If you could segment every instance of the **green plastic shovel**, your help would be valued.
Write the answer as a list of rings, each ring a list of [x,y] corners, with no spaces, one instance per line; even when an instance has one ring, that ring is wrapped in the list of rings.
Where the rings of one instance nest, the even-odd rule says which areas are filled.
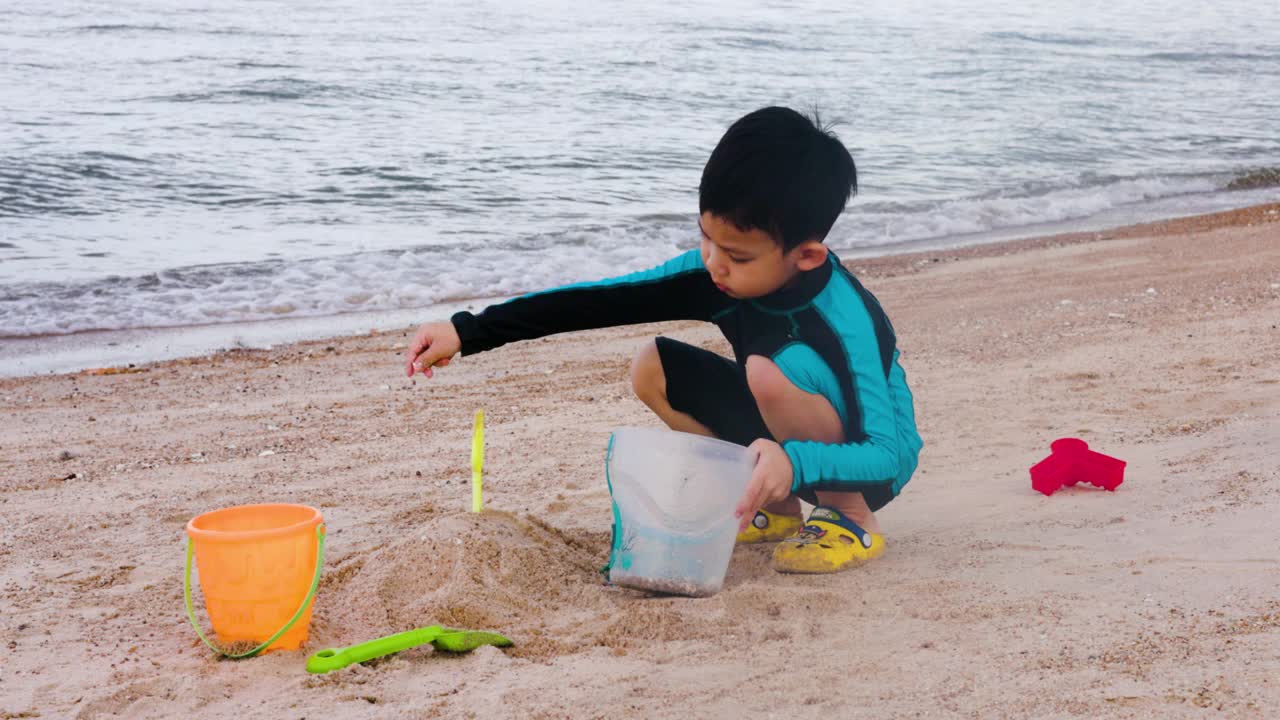
[[[456,653],[468,652],[484,645],[506,647],[514,645],[511,640],[497,633],[452,629],[437,625],[404,632],[344,648],[332,648],[319,651],[307,659],[306,670],[311,673],[325,673],[342,668],[354,663],[359,663],[429,643],[436,649]]]

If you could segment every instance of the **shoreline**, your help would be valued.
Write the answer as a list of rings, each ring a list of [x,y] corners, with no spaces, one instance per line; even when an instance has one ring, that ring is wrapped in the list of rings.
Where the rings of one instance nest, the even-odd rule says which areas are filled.
[[[927,263],[989,257],[1022,253],[1050,247],[1058,247],[1160,235],[1195,233],[1233,227],[1247,227],[1261,224],[1280,223],[1280,201],[1221,211],[1120,226],[1105,230],[1068,232],[952,248],[913,251],[901,254],[885,255],[845,261],[845,266],[862,268],[873,273],[894,273],[911,270]]]
[[[116,367],[131,368],[237,350],[271,349],[278,345],[323,342],[401,330],[433,318],[445,318],[461,309],[473,310],[510,298],[483,297],[407,310],[373,311],[338,315],[187,326],[88,331],[66,334],[0,339],[0,378],[20,378],[81,372],[89,368]],[[925,264],[1024,252],[1041,248],[1139,237],[1148,234],[1179,233],[1280,222],[1280,202],[1128,225],[1098,231],[1077,231],[951,247],[939,240],[937,249],[918,249],[843,258],[844,265],[860,275],[881,276],[912,272]],[[86,344],[93,357],[85,360],[86,340],[98,340]]]

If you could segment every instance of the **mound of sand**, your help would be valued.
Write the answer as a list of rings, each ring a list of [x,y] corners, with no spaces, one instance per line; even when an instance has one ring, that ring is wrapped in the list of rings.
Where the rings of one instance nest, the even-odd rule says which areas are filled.
[[[440,517],[416,528],[414,536],[350,558],[328,573],[316,607],[313,635],[316,647],[351,644],[392,633],[435,624],[500,632],[515,640],[514,656],[548,658],[598,646],[624,649],[634,643],[716,636],[728,626],[727,618],[707,619],[706,607],[691,599],[654,597],[609,586],[599,571],[607,556],[607,533],[575,538],[538,520],[497,511],[462,513]],[[696,609],[697,619],[685,616]]]

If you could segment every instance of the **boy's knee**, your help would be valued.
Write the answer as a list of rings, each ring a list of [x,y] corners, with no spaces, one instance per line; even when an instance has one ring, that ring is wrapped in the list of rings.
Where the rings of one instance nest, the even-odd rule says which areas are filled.
[[[844,432],[840,416],[834,405],[824,396],[797,386],[777,364],[765,356],[754,355],[747,357],[746,374],[748,386],[765,421],[773,435],[778,438],[833,443],[843,442]]]
[[[633,389],[637,397],[648,404],[650,400],[665,396],[665,377],[660,355],[657,347],[656,340],[650,340],[641,347],[632,360],[630,372]]]
[[[752,355],[747,358],[745,373],[748,386],[758,405],[765,405],[783,398],[789,389],[794,387],[791,382],[782,371],[772,360],[760,355]]]

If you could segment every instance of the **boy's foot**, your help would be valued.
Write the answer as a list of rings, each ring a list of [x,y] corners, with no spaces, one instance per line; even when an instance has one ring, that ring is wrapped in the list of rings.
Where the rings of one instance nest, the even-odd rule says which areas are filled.
[[[777,542],[795,535],[800,531],[803,525],[803,517],[773,513],[762,509],[757,511],[750,526],[738,534],[736,540],[736,544],[752,544],[772,542]]]
[[[862,564],[883,554],[886,544],[883,535],[869,533],[837,511],[828,507],[816,507],[811,513],[808,521],[796,536],[784,540],[775,548],[772,559],[775,570],[786,573],[834,573]]]

